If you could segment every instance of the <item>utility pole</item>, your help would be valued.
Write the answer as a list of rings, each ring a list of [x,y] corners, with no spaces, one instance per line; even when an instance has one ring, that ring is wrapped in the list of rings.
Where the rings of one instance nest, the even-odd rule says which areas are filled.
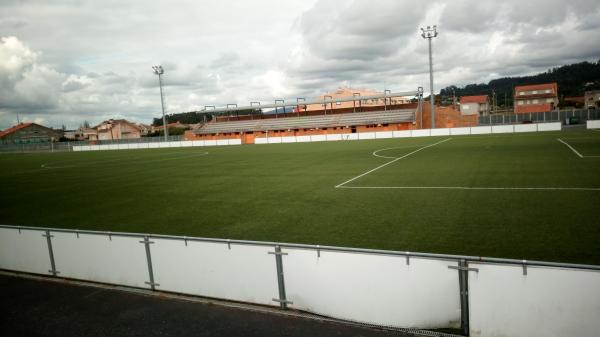
[[[162,80],[161,75],[165,73],[161,65],[157,65],[159,66],[154,66],[152,67],[154,71],[154,72],[157,76],[158,74],[160,91],[161,101],[162,112],[163,124],[165,141],[168,141],[168,126],[166,122],[165,111],[163,92],[162,85]]]
[[[432,39],[438,36],[437,27],[435,24],[433,27],[427,26],[426,29],[421,28],[422,34],[421,34],[424,39],[428,39],[429,49],[429,57],[430,79],[430,88],[431,94],[430,98],[431,104],[431,128],[434,129],[435,127],[435,100],[433,72],[432,46]]]
[[[456,99],[455,88],[452,88],[453,98],[453,107],[456,111],[456,103],[457,103]]]

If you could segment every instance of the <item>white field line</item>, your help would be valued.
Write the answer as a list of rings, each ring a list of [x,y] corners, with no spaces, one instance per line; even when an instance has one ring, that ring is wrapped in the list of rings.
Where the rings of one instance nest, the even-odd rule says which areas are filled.
[[[581,154],[573,147],[565,141],[564,142],[561,138],[557,139],[557,140],[565,145],[570,149],[578,156],[581,158],[600,158],[600,156],[593,155],[591,156],[585,156]]]
[[[412,146],[396,147],[380,149],[373,152],[372,153],[373,156],[386,159],[396,159],[399,157],[392,157],[380,155],[377,154],[380,152],[396,149],[409,149],[418,148],[426,145],[416,145]]]
[[[376,186],[372,187],[358,186],[341,186],[338,188],[349,189],[394,189],[417,190],[528,190],[537,191],[535,190],[544,191],[600,191],[600,188],[590,188],[568,187],[474,187],[452,186]]]
[[[583,158],[583,154],[582,156],[579,152],[566,142],[559,138],[557,140],[565,145],[570,149],[578,156],[581,158]]]
[[[339,188],[353,181],[380,169],[397,161],[408,157],[418,152],[423,150],[440,144],[448,141],[452,139],[453,138],[447,138],[447,139],[422,147],[403,156],[394,159],[386,163],[357,176],[338,185],[334,188]]]

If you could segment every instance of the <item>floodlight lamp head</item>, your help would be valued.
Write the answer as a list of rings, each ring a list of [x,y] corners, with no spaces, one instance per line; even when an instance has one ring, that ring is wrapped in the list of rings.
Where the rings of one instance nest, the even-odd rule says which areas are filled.
[[[159,66],[154,66],[152,67],[154,71],[155,74],[160,75],[164,73],[164,71],[161,65],[157,65]]]

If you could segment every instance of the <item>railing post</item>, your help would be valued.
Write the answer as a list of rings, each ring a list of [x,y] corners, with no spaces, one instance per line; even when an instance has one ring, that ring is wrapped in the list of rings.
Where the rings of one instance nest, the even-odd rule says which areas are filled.
[[[293,302],[287,300],[286,295],[284,276],[283,269],[282,256],[288,254],[281,251],[281,248],[278,244],[275,248],[275,252],[269,252],[269,254],[275,255],[278,284],[279,295],[279,299],[273,299],[273,301],[281,303],[280,304],[281,309],[287,309],[287,304],[293,304]]]
[[[461,268],[459,271],[460,299],[461,307],[461,329],[464,335],[469,336],[469,309],[468,286],[468,263],[466,260],[462,260],[458,263]]]
[[[51,265],[51,270],[47,271],[51,273],[52,273],[53,276],[57,276],[58,272],[59,273],[56,269],[54,256],[53,251],[52,242],[51,237],[52,239],[53,235],[51,235],[49,230],[46,230],[44,234],[41,235],[46,238],[49,253],[49,257]]]
[[[458,266],[448,266],[449,269],[453,269],[458,270],[459,276],[459,289],[460,295],[461,317],[461,330],[464,335],[467,336],[469,335],[469,295],[468,290],[469,288],[468,283],[469,271],[479,272],[479,268],[470,268],[467,261],[464,259],[458,260]]]
[[[154,279],[152,263],[151,257],[150,244],[152,244],[155,242],[150,241],[148,237],[149,236],[145,236],[143,241],[139,241],[139,242],[144,244],[146,253],[148,270],[149,274],[149,282],[144,282],[149,285],[154,292],[156,286],[159,286],[159,284],[155,283]]]

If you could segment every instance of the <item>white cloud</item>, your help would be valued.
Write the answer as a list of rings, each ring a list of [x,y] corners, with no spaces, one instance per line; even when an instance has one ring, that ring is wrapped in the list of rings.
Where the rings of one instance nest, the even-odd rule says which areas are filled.
[[[160,63],[165,68],[164,85],[168,112],[197,110],[205,105],[246,104],[252,100],[272,101],[279,98],[310,97],[343,85],[377,89],[412,90],[419,86],[428,87],[427,43],[419,35],[420,25],[438,24],[440,35],[433,41],[437,89],[450,85],[486,81],[495,76],[517,75],[545,70],[549,67],[585,60],[597,60],[600,55],[600,44],[596,42],[600,27],[600,4],[595,0],[530,0],[526,2],[514,0],[500,2],[467,0],[421,2],[390,0],[322,0],[256,1],[182,0],[171,2],[134,0],[125,2],[115,0],[74,2],[67,0],[48,2],[3,1],[0,5],[0,88],[0,129],[12,124],[17,112],[26,120],[42,119],[50,125],[75,127],[85,120],[92,122],[118,116],[145,122],[161,115],[157,76],[152,73],[151,66]]]

